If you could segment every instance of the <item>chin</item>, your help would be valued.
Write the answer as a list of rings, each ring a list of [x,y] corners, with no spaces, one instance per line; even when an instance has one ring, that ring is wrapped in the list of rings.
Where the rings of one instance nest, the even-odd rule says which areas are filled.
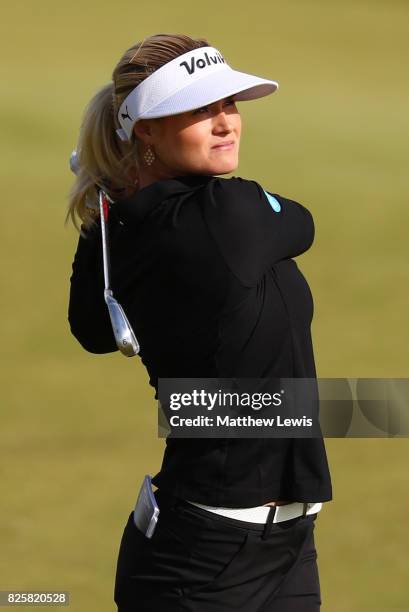
[[[213,169],[212,174],[221,175],[230,173],[237,169],[239,163],[235,162],[231,162],[233,163],[225,163],[214,166],[214,171]]]
[[[228,161],[226,160],[222,161],[205,164],[198,166],[189,168],[189,173],[194,173],[208,175],[219,175],[228,174],[232,172],[237,169],[238,165],[238,159]]]
[[[224,174],[228,174],[236,170],[238,166],[237,164],[231,166],[226,169],[220,170],[222,171],[215,172],[215,174],[223,175]]]

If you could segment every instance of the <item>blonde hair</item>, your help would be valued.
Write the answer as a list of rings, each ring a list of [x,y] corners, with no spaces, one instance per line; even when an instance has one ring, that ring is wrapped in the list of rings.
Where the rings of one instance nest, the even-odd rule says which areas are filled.
[[[79,165],[75,181],[68,195],[69,200],[65,223],[70,219],[79,232],[76,214],[82,221],[86,229],[95,224],[93,210],[98,210],[98,187],[103,188],[112,199],[119,199],[135,192],[138,179],[139,162],[138,155],[138,140],[134,134],[129,142],[120,140],[115,130],[120,127],[117,117],[118,110],[123,101],[132,90],[154,71],[175,58],[196,48],[210,45],[206,39],[193,39],[186,35],[172,34],[154,34],[137,43],[125,51],[112,73],[112,81],[100,88],[87,105],[82,119],[76,151]]]

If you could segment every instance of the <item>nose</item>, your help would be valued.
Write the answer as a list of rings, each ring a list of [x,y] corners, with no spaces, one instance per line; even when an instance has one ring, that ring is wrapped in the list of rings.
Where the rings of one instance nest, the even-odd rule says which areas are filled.
[[[219,108],[215,108],[214,112],[213,121],[213,131],[218,132],[220,131],[225,132],[229,132],[233,129],[232,125],[232,121],[229,114],[225,110],[223,107]]]

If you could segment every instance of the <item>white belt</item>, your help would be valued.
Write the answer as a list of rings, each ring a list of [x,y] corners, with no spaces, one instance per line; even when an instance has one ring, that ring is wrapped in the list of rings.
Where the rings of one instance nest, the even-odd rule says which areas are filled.
[[[266,523],[267,517],[271,506],[260,506],[244,508],[232,508],[209,506],[188,500],[184,500],[194,505],[209,511],[234,519],[257,523]],[[304,503],[300,502],[295,502],[288,504],[275,506],[276,510],[273,523],[285,521],[304,515]],[[309,515],[317,513],[322,509],[322,502],[316,502],[314,503],[307,503],[307,510],[305,514]]]

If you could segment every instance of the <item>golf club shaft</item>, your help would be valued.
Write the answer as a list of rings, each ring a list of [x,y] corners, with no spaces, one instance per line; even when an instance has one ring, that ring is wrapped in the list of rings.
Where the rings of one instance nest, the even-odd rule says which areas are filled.
[[[104,278],[105,286],[105,291],[109,291],[112,293],[110,285],[110,266],[108,244],[109,237],[108,234],[108,228],[107,224],[105,220],[104,201],[106,202],[102,189],[101,191],[100,189],[99,194],[100,218],[101,224],[102,243],[103,257]]]

